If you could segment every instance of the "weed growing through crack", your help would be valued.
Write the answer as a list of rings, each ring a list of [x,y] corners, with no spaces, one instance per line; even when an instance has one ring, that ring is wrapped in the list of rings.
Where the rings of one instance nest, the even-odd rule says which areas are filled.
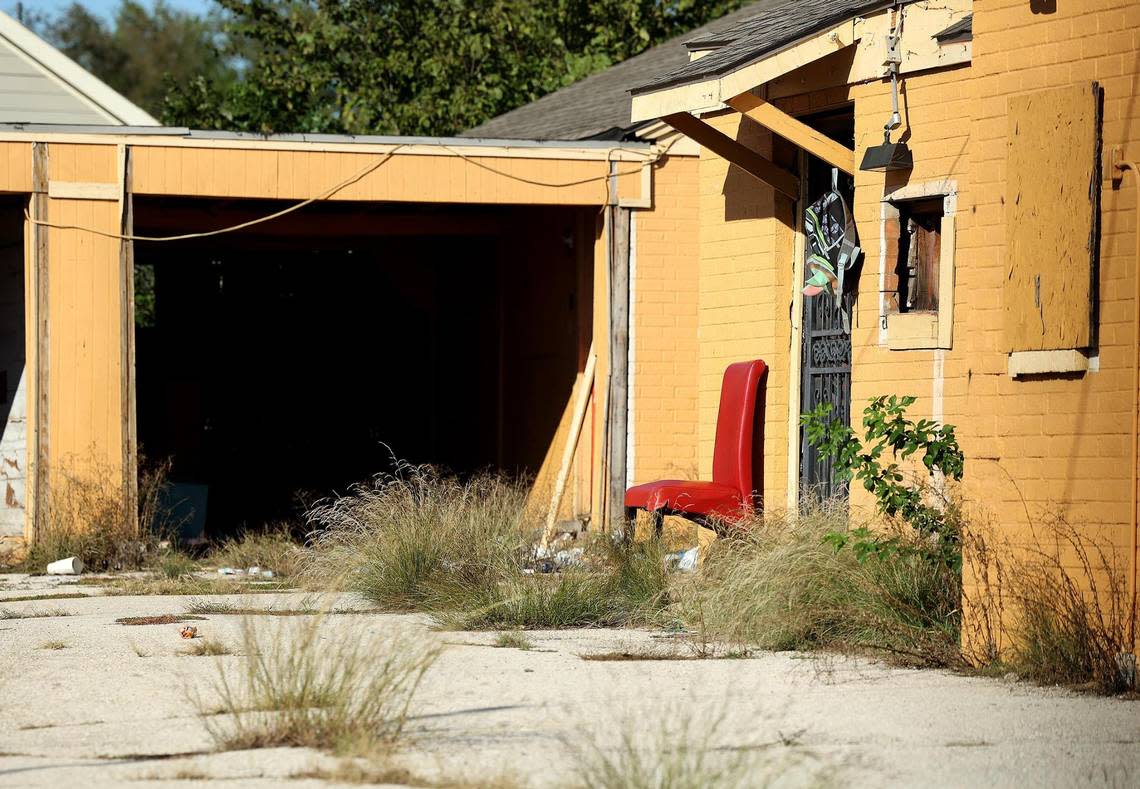
[[[82,585],[100,587],[106,596],[195,596],[274,593],[288,590],[293,587],[286,581],[248,582],[243,579],[215,578],[187,575],[170,578],[156,575],[144,577],[111,577],[83,578],[78,582]]]
[[[122,617],[115,620],[117,624],[128,626],[165,625],[181,623],[187,621],[204,620],[204,617],[200,616],[184,614],[165,614],[161,615],[153,615],[129,617]]]
[[[56,608],[52,609],[43,609],[15,610],[4,608],[0,608],[0,620],[10,620],[60,617],[72,616],[71,612]]]
[[[5,603],[31,601],[71,599],[77,599],[89,597],[89,595],[82,593],[49,593],[43,594],[9,597],[3,598],[1,602]]]
[[[525,651],[528,651],[534,648],[534,643],[522,633],[514,632],[501,632],[496,637],[492,645],[499,648],[513,648]]]
[[[792,749],[799,743],[783,742],[761,747],[750,745],[727,746],[723,715],[704,721],[688,713],[669,713],[650,731],[639,715],[615,728],[622,733],[604,741],[599,739],[569,746],[575,757],[575,776],[570,785],[576,789],[704,789],[711,786],[720,789],[743,789],[770,785],[791,766],[812,756],[808,753]],[[820,770],[813,767],[810,771],[818,779]]]
[[[67,643],[61,640],[50,640],[41,643],[37,649],[55,651],[66,649],[68,647]]]
[[[234,654],[233,650],[223,643],[217,640],[209,638],[196,639],[187,649],[178,653],[184,656],[217,656]]]
[[[394,631],[375,633],[359,622],[333,630],[324,615],[266,622],[245,618],[242,623],[242,662],[236,676],[220,664],[214,688],[215,700],[195,699],[203,721],[220,749],[240,749],[283,746],[311,747],[343,754],[371,754],[397,741],[404,732],[410,703],[426,671],[438,656],[439,647],[420,635]],[[219,707],[227,714],[216,716]]]

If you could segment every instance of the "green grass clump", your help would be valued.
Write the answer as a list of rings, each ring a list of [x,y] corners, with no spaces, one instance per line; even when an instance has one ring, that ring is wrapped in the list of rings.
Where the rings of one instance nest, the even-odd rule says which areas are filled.
[[[959,646],[961,572],[914,551],[860,558],[851,550],[826,543],[824,536],[847,529],[845,506],[823,505],[796,517],[773,516],[755,522],[734,537],[716,542],[706,556],[702,574],[683,590],[677,609],[681,617],[713,638],[774,650],[869,649],[890,653],[908,662],[941,666],[962,664]],[[902,548],[918,546],[920,539],[905,529],[895,534]]]
[[[410,610],[442,606],[492,594],[502,575],[520,566],[525,555],[522,518],[526,500],[525,488],[488,475],[463,482],[416,467],[396,477],[379,477],[373,484],[357,486],[349,495],[316,506],[309,517],[320,530],[313,538],[314,556],[307,568],[308,577],[326,585],[341,583],[389,610]]]
[[[514,648],[524,651],[528,651],[534,648],[534,643],[523,634],[515,632],[503,632],[498,634],[492,645],[498,648]]]
[[[214,688],[216,699],[197,700],[202,720],[221,749],[242,749],[285,746],[310,747],[342,754],[368,755],[396,742],[405,730],[409,705],[424,675],[438,655],[439,648],[424,636],[389,630],[379,635],[363,625],[330,631],[324,616],[276,620],[281,626],[267,626],[248,618],[242,622],[243,665],[236,677],[220,664]]]

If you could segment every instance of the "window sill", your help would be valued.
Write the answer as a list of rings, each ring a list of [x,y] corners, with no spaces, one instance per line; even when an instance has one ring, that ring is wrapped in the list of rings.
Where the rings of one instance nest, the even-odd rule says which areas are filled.
[[[911,312],[907,313],[892,313],[887,316],[888,328],[887,346],[891,350],[912,350],[935,349],[944,347],[940,342],[940,317],[938,312]]]
[[[1011,378],[1030,375],[1042,375],[1089,372],[1091,368],[1090,357],[1080,350],[1070,349],[1066,350],[1053,350],[1010,352],[1008,359],[1008,373]]]

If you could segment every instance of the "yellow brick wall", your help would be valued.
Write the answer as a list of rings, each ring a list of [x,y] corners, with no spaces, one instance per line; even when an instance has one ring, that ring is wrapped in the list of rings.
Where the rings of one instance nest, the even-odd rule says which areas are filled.
[[[707,150],[702,152],[700,175],[699,399],[699,471],[702,479],[711,479],[713,448],[721,383],[725,367],[733,362],[762,357],[769,366],[765,428],[765,501],[783,501],[787,478],[787,439],[789,315],[793,248],[792,202]],[[770,157],[772,153],[772,135],[734,113],[704,118],[713,127]]]
[[[1140,159],[1140,3],[1104,0],[1058,5],[1055,14],[1034,14],[1023,0],[976,0],[972,65],[908,76],[904,81],[904,106],[916,168],[907,174],[858,173],[854,211],[865,252],[853,329],[853,419],[873,394],[916,394],[915,417],[942,416],[957,427],[967,459],[967,493],[1015,537],[1023,534],[1027,513],[1060,512],[1090,533],[1128,545],[1132,333],[1136,185],[1130,173],[1119,191],[1104,186],[1100,267],[1100,370],[1081,376],[1010,380],[1001,341],[1004,233],[1004,172],[1007,99],[1020,93],[1099,79],[1104,89],[1104,146],[1124,145],[1126,156]],[[791,248],[777,215],[783,208],[769,190],[705,151],[700,162],[700,473],[710,475],[719,375],[728,361],[760,355],[770,363],[766,499],[780,502],[787,483],[786,440]],[[884,189],[947,178],[955,179],[958,191],[954,344],[950,351],[890,351],[882,344],[879,325],[880,215]],[[891,103],[887,84],[878,81],[849,89],[856,106],[856,154],[879,142]],[[772,150],[768,137],[733,114],[705,119],[764,154]],[[801,96],[784,105],[800,112],[820,102]],[[856,489],[852,502],[859,507],[870,502]]]
[[[968,471],[972,493],[1000,514],[1000,522],[1014,534],[1024,532],[1023,496],[1034,518],[1038,509],[1058,510],[1087,532],[1126,547],[1128,543],[1132,361],[1135,349],[1131,323],[1136,307],[1133,296],[1138,263],[1134,258],[1136,181],[1130,173],[1120,190],[1103,183],[1099,283],[1100,371],[1077,377],[1011,381],[1001,349],[1001,291],[1003,283],[1006,104],[1011,95],[1098,80],[1104,90],[1104,151],[1121,144],[1129,158],[1140,158],[1140,4],[1133,0],[1087,0],[1077,3],[1058,3],[1054,14],[1034,14],[1026,3],[1009,0],[981,0],[975,4],[969,161],[971,180],[968,202],[959,209],[971,222],[959,235],[959,306],[955,321],[955,348],[947,363],[947,419],[962,424],[962,442],[973,462]]]
[[[633,416],[633,480],[638,483],[663,478],[695,478],[697,471],[697,364],[698,198],[697,194],[698,160],[692,156],[670,156],[655,170],[653,209],[633,211],[636,225],[636,272],[633,284],[632,334],[634,411]]]

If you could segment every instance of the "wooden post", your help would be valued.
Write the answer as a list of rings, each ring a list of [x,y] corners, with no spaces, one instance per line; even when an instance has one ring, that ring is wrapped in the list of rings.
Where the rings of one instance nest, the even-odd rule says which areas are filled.
[[[614,205],[609,208],[610,227],[608,255],[609,271],[610,348],[609,359],[608,448],[609,464],[607,507],[608,526],[620,530],[624,525],[624,497],[627,473],[629,318],[630,283],[629,274],[630,209]]]
[[[29,450],[30,478],[34,487],[31,498],[32,512],[28,521],[30,533],[25,536],[32,539],[46,526],[48,515],[49,476],[48,471],[49,446],[48,379],[49,368],[48,271],[49,228],[32,222],[28,224],[30,257],[25,263],[30,285],[29,301],[33,318],[24,324],[30,327],[32,334],[27,345],[32,351],[27,360],[34,365],[29,376],[31,382],[30,393],[29,414],[34,424]],[[46,221],[48,217],[49,152],[47,143],[37,142],[32,144],[32,194],[30,199],[29,214],[33,220]]]
[[[122,493],[125,522],[136,530],[149,528],[151,524],[138,524],[138,471],[135,372],[134,290],[134,254],[133,241],[124,237],[133,234],[133,210],[131,148],[121,143],[118,147],[120,233],[123,237],[120,241],[119,251],[120,273],[120,361],[122,373],[120,382],[122,459]]]

